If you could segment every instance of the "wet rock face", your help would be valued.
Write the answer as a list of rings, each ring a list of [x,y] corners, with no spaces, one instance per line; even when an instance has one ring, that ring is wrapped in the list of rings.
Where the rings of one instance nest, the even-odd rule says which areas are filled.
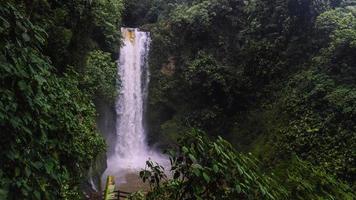
[[[115,144],[116,136],[115,132],[116,130],[116,118],[115,105],[111,105],[106,102],[102,99],[97,99],[95,103],[96,105],[96,109],[98,114],[97,121],[97,127],[99,131],[99,132],[104,138],[108,146],[112,146]],[[113,154],[114,149],[108,148],[107,148],[106,153],[107,157]],[[106,166],[106,161],[105,164]]]
[[[167,76],[172,76],[174,74],[175,70],[175,58],[172,56],[168,58],[168,63],[162,65],[162,67],[160,71],[161,71],[161,73]]]
[[[98,98],[95,102],[96,109],[98,114],[97,120],[96,122],[98,131],[106,141],[106,145],[115,145],[112,143],[116,140],[115,135],[115,129],[116,117],[115,106],[107,103],[105,100]],[[88,173],[88,177],[84,183],[82,184],[83,192],[89,196],[101,190],[101,177],[107,167],[106,159],[109,155],[113,154],[112,149],[108,148],[106,153],[104,152],[98,155],[94,162],[91,165],[91,167]]]

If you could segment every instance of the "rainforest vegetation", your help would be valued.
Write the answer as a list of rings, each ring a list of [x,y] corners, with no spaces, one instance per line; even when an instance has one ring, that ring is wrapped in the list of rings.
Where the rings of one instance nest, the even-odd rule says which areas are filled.
[[[7,0],[1,1],[0,12],[0,45],[1,49],[0,60],[0,133],[1,137],[0,148],[0,199],[80,199],[82,195],[80,184],[86,178],[89,167],[97,155],[105,149],[104,141],[97,132],[95,124],[96,113],[94,103],[95,98],[104,98],[111,102],[116,90],[116,71],[115,56],[120,44],[119,27],[123,5],[121,1],[48,1],[44,0],[26,1],[17,1]]]
[[[62,0],[5,0],[0,3],[0,199],[84,199],[82,184],[88,177],[88,170],[97,157],[105,151],[105,142],[96,125],[98,100],[113,106],[120,83],[116,67],[120,44],[120,26],[135,27],[150,32],[151,40],[149,58],[150,78],[147,114],[149,142],[165,150],[171,161],[172,176],[167,176],[161,166],[150,160],[140,176],[152,186],[150,192],[132,194],[132,199],[308,199],[353,200],[356,196],[356,0]]]

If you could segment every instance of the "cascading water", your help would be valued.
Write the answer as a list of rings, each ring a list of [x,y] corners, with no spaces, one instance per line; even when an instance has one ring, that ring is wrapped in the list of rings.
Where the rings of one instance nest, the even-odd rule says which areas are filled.
[[[120,58],[118,67],[118,71],[121,82],[120,92],[116,104],[116,111],[117,115],[116,124],[116,141],[113,146],[108,148],[114,148],[110,156],[108,154],[107,164],[107,168],[103,176],[104,179],[107,175],[113,175],[117,177],[118,182],[122,182],[125,173],[136,172],[145,167],[145,161],[150,158],[156,161],[165,160],[162,156],[154,151],[150,150],[146,142],[146,135],[144,127],[144,114],[145,102],[147,95],[147,90],[149,79],[149,74],[148,70],[147,57],[149,49],[150,39],[148,32],[142,32],[137,29],[129,28],[121,28],[123,39],[123,45],[120,50]]]

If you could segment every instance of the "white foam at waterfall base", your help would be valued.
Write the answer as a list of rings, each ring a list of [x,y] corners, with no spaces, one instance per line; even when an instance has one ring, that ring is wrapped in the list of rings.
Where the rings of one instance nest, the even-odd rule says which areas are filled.
[[[149,74],[147,62],[147,58],[150,40],[149,33],[130,28],[121,28],[123,39],[123,45],[120,50],[120,56],[118,68],[118,74],[121,81],[121,85],[116,103],[116,111],[117,115],[116,124],[116,138],[115,145],[108,148],[114,148],[113,154],[108,155],[107,164],[107,168],[103,175],[103,181],[108,175],[112,175],[116,177],[116,183],[121,183],[125,182],[125,174],[138,172],[145,167],[146,160],[150,159],[164,166],[168,164],[168,159],[164,156],[156,151],[149,148],[146,141],[146,134],[144,126],[144,109],[147,96],[149,79]]]

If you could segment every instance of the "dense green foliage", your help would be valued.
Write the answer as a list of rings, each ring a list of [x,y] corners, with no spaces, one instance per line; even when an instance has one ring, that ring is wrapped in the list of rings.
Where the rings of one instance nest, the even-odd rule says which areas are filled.
[[[86,87],[90,89],[89,93],[94,97],[102,97],[113,104],[117,93],[117,67],[115,62],[111,61],[110,53],[106,53],[99,50],[95,50],[97,51],[90,52],[88,56],[87,61],[86,68],[84,74],[84,82]]]
[[[132,199],[279,199],[352,199],[356,197],[348,185],[338,181],[323,170],[312,166],[308,163],[294,157],[287,169],[280,170],[278,176],[271,174],[263,173],[257,160],[250,154],[245,154],[237,152],[228,142],[219,137],[216,141],[209,140],[205,135],[198,131],[193,130],[184,135],[178,142],[177,147],[168,151],[171,164],[172,179],[167,180],[162,167],[153,163],[152,161],[147,161],[147,169],[141,171],[140,175],[144,181],[149,181],[152,190],[144,197],[140,196],[140,193],[133,195]]]
[[[321,167],[316,167],[307,162],[301,160],[294,156],[292,159],[284,164],[286,166],[280,166],[282,170],[278,169],[275,169],[277,178],[279,182],[281,187],[285,187],[287,190],[287,199],[294,199],[298,200],[309,199],[352,199],[356,198],[356,194],[354,193],[353,189],[349,187],[347,183],[342,182],[338,180],[327,172]]]
[[[278,132],[281,134],[279,146],[282,149],[277,153],[295,152],[302,158],[306,159],[316,164],[323,166],[340,177],[352,183],[355,175],[355,161],[356,137],[355,130],[355,105],[356,101],[355,96],[355,60],[354,56],[356,52],[355,44],[356,30],[356,18],[351,12],[346,9],[338,9],[325,12],[317,18],[316,29],[320,34],[327,32],[330,36],[324,40],[329,42],[312,57],[311,62],[307,63],[310,67],[295,74],[290,78],[282,91],[281,97],[276,104],[277,112],[283,117],[276,117],[280,122],[284,121],[284,126],[279,128]]]
[[[47,0],[38,1],[9,1],[1,2],[0,11],[0,84],[0,135],[2,139],[0,143],[0,199],[80,199],[82,195],[79,186],[86,177],[91,163],[104,148],[104,142],[97,132],[95,123],[96,113],[93,102],[94,92],[101,93],[109,100],[116,94],[111,92],[116,85],[115,63],[111,61],[111,54],[116,53],[120,37],[118,28],[122,7],[119,0],[113,4],[108,1],[67,1],[63,3]],[[87,61],[87,53],[94,49],[99,49],[103,51],[92,51]],[[102,73],[93,74],[93,70]],[[85,72],[84,78],[80,74]],[[98,62],[105,59],[104,63]]]

